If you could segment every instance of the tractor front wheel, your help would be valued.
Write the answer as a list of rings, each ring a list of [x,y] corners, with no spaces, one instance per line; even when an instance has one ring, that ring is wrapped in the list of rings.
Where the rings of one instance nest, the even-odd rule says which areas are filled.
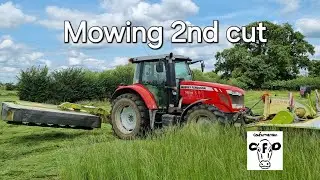
[[[122,94],[115,99],[112,106],[111,118],[111,122],[112,128],[114,132],[119,138],[124,139],[134,139],[138,136],[142,135],[148,127],[147,122],[148,112],[146,107],[144,103],[141,98],[134,94]]]
[[[184,118],[184,121],[187,123],[206,124],[211,124],[218,123],[223,121],[222,117],[216,115],[216,111],[218,114],[219,110],[216,107],[208,105],[202,104],[203,105],[195,106],[189,110]]]

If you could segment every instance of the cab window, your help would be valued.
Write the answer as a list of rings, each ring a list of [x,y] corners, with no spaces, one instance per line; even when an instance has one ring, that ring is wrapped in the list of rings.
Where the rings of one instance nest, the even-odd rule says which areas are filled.
[[[165,70],[162,72],[157,72],[156,68],[157,64],[157,62],[144,62],[143,69],[142,81],[146,83],[157,83],[161,84],[166,82],[166,72]],[[163,63],[163,69],[165,69],[165,67]]]
[[[188,65],[185,61],[180,61],[182,62],[175,62],[175,67],[176,77],[177,79],[182,78],[186,80],[192,80],[192,76]]]

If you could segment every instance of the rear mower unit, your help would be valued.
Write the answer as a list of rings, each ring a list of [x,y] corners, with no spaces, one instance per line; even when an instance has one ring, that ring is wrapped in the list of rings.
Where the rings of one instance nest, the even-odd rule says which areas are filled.
[[[17,124],[31,125],[40,126],[52,127],[71,128],[90,129],[97,128],[101,128],[101,117],[84,112],[66,111],[65,104],[62,104],[61,108],[53,105],[34,103],[19,101],[21,102],[3,102],[2,105],[1,119],[10,123]]]

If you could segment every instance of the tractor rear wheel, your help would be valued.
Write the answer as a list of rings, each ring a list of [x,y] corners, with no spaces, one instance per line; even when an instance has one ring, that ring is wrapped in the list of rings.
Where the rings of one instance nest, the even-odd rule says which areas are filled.
[[[215,115],[217,114],[221,114],[219,110],[216,107],[204,104],[196,106],[193,107],[189,110],[184,118],[184,121],[187,123],[207,124],[209,124],[220,123],[224,121],[224,117],[223,117],[220,115]]]
[[[148,112],[146,107],[144,103],[138,95],[128,93],[127,94],[123,94],[117,97],[113,102],[111,116],[111,122],[112,128],[114,132],[119,138],[124,139],[133,139],[144,134],[148,127]]]

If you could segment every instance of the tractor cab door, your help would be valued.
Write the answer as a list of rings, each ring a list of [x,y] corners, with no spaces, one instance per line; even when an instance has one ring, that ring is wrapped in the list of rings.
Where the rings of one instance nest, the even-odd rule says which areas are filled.
[[[164,67],[156,67],[160,65],[159,64],[158,61],[144,61],[142,65],[142,75],[141,82],[154,96],[158,105],[159,109],[163,109],[166,108],[167,104],[167,92],[165,87],[166,85],[166,74],[165,65],[164,63],[160,64]]]

